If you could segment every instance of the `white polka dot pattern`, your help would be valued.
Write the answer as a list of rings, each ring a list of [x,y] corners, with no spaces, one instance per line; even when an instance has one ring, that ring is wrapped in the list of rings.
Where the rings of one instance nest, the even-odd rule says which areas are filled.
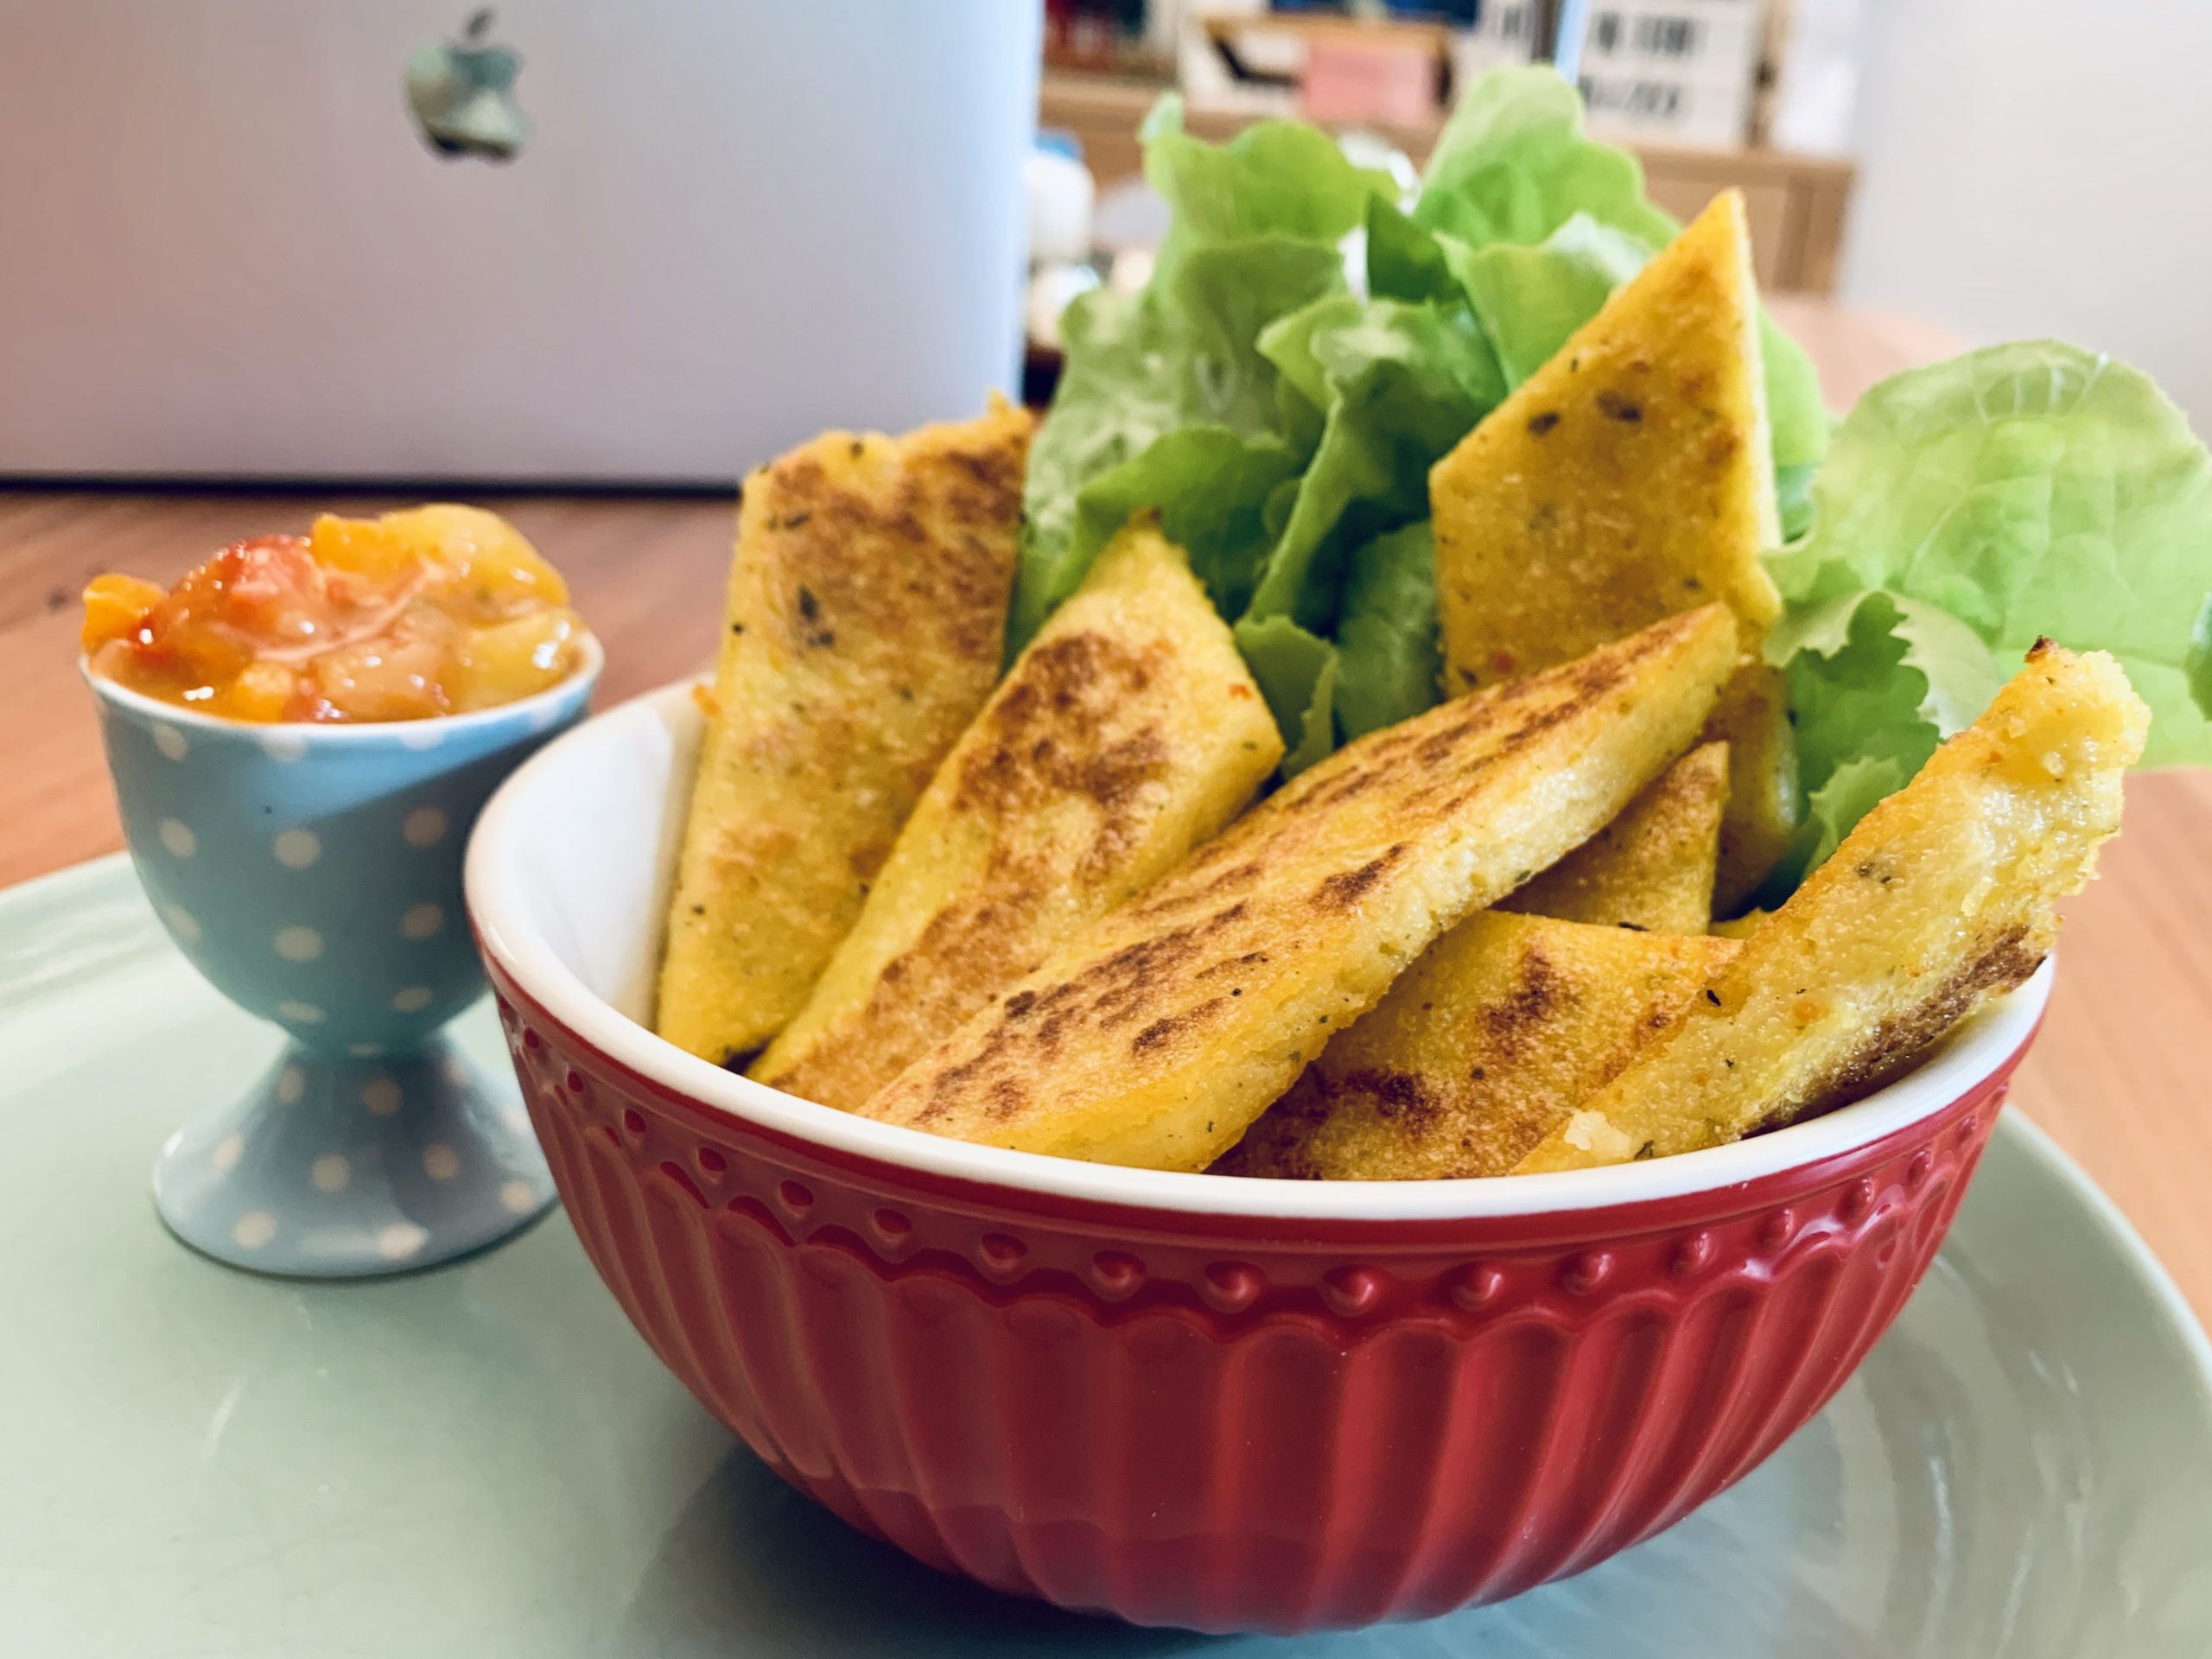
[[[153,728],[153,743],[161,754],[175,762],[183,760],[189,752],[189,743],[181,730],[168,725],[157,725]]]
[[[273,838],[272,851],[278,862],[290,869],[303,870],[315,865],[322,852],[320,838],[310,830],[294,828],[281,832]]]
[[[391,1005],[393,1010],[402,1013],[416,1013],[427,1008],[434,999],[434,992],[428,987],[416,986],[404,988],[391,997]]]
[[[181,860],[192,858],[197,851],[197,838],[191,828],[175,818],[163,818],[156,826],[157,836],[163,848],[173,856]]]
[[[445,918],[443,910],[438,905],[426,903],[416,905],[407,910],[401,918],[400,929],[402,936],[410,941],[421,942],[435,937],[443,927]]]
[[[446,836],[450,823],[447,814],[437,807],[422,807],[410,811],[403,822],[402,835],[407,844],[418,849],[427,849],[439,843]]]
[[[294,925],[280,928],[273,937],[272,947],[279,957],[289,962],[305,963],[319,959],[324,954],[325,945],[321,935],[315,929],[304,926]]]

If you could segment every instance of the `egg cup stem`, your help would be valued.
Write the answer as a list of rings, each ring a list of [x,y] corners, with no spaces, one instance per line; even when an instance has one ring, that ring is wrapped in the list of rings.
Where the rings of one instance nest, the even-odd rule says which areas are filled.
[[[266,1274],[319,1279],[374,1277],[425,1268],[488,1247],[531,1223],[553,1200],[551,1179],[513,1083],[478,1068],[442,1031],[411,1054],[369,1059],[336,1058],[292,1043],[242,1097],[201,1113],[166,1142],[153,1168],[153,1192],[162,1220],[188,1246],[226,1264]]]

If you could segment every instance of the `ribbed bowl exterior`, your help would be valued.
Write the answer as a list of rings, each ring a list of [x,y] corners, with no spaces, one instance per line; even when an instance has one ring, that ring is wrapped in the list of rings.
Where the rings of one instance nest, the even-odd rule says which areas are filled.
[[[1280,1221],[1135,1209],[948,1179],[809,1145],[673,1094],[590,1046],[527,999],[493,967],[504,1022],[537,1134],[590,1260],[663,1362],[772,1468],[841,1516],[934,1566],[1063,1606],[1197,1630],[1291,1632],[1424,1617],[1507,1596],[1588,1567],[1665,1527],[1747,1472],[1825,1403],[1889,1325],[1934,1256],[1992,1126],[2017,1054],[1966,1095],[1890,1139],[1766,1179],[1679,1198],[1542,1216],[1407,1223]]]

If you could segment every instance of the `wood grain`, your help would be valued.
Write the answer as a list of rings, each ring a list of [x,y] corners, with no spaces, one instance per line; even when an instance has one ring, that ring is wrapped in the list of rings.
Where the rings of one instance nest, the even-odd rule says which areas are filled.
[[[2201,1109],[2203,1035],[2212,1027],[2212,775],[2166,772],[2132,782],[2126,834],[2106,854],[2102,880],[2069,906],[2056,991],[2042,1038],[2019,1076],[2013,1098],[2077,1158],[2141,1230],[2203,1318],[2212,1305],[2212,1113]],[[92,573],[115,568],[168,581],[216,546],[252,533],[303,526],[315,510],[365,512],[415,498],[387,495],[78,490],[0,490],[0,659],[8,664],[14,694],[0,702],[0,885],[115,849],[120,842],[92,715],[76,671],[76,592]],[[580,604],[609,649],[601,706],[702,665],[710,658],[734,513],[728,499],[489,494],[484,499],[512,518],[570,578]],[[1821,301],[1777,299],[1774,310],[1814,354],[1831,404],[1841,408],[1876,378],[1956,347],[1940,330],[1910,319],[1850,312]]]

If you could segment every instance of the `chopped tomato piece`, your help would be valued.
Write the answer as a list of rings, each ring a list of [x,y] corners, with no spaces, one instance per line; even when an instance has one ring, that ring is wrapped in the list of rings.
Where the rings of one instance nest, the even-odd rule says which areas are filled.
[[[222,549],[168,589],[125,575],[101,575],[86,588],[84,644],[93,669],[143,693],[243,721],[380,721],[422,719],[514,701],[558,683],[577,666],[583,632],[560,576],[514,528],[493,513],[457,505],[429,505],[362,521],[321,516],[307,536],[261,536]]]

